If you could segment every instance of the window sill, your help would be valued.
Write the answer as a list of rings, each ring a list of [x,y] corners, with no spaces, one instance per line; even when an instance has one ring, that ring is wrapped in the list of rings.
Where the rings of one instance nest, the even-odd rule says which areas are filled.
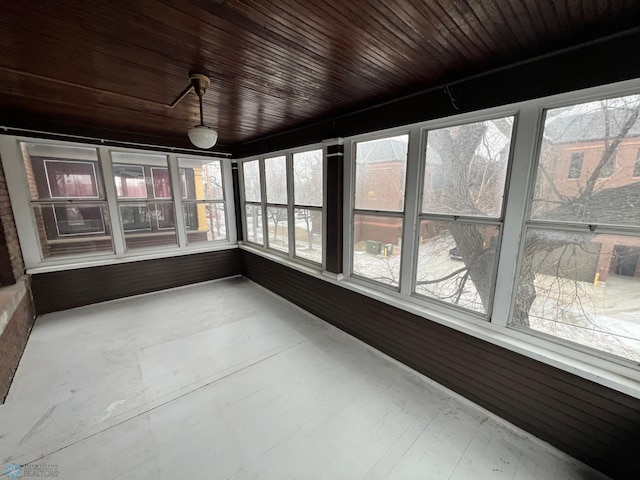
[[[223,243],[214,245],[186,247],[181,249],[171,248],[163,250],[159,249],[155,249],[151,251],[141,251],[133,253],[127,253],[120,256],[113,254],[82,259],[76,258],[63,258],[42,262],[39,266],[28,268],[25,273],[32,275],[77,269],[133,262],[186,255],[218,251],[233,249],[238,248],[238,245],[234,243]]]
[[[275,262],[308,274],[314,276],[320,276],[323,272],[322,266],[318,264],[316,265],[302,261],[297,261],[283,255],[278,255],[278,254],[261,247],[246,243],[242,243],[239,245],[242,250],[245,250],[267,258]]]
[[[495,345],[544,363],[636,398],[640,398],[640,371],[630,366],[620,364],[588,354],[545,338],[509,328],[499,326],[463,312],[455,311],[445,312],[435,307],[425,306],[415,299],[405,297],[390,291],[383,291],[352,278],[312,268],[273,254],[261,249],[244,244],[240,248],[319,279],[393,306],[397,308]]]

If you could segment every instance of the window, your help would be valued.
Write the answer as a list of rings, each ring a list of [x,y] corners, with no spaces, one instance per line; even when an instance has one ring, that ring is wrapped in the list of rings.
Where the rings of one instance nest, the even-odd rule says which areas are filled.
[[[281,254],[307,262],[322,264],[323,258],[323,149],[315,149],[273,156],[257,160],[250,160],[242,162],[246,240],[250,243],[260,244]],[[264,227],[266,235],[261,234]],[[261,189],[261,178],[264,185]]]
[[[176,155],[129,149],[119,149],[0,136],[0,145],[7,182],[11,184],[12,205],[17,209],[16,222],[26,267],[30,269],[41,267],[55,270],[75,263],[88,261],[106,265],[116,258],[138,258],[142,255],[172,255],[184,248],[206,249],[214,242],[220,243],[235,239],[235,222],[228,223],[225,185],[230,184],[231,168],[224,160],[196,156],[180,158]]]
[[[126,249],[131,250],[149,248],[158,246],[177,245],[177,240],[174,209],[167,156],[163,155],[116,152],[112,152],[114,181],[117,193],[119,209],[125,240]],[[150,184],[145,184],[148,179]]]
[[[601,167],[597,166],[596,168],[600,168],[599,175],[600,178],[607,178],[613,175],[616,164],[615,150],[609,154],[608,158],[605,163]]]
[[[353,217],[352,273],[357,276],[394,287],[399,288],[400,282],[401,250],[404,216],[404,197],[409,135],[400,135],[374,140],[355,143],[355,207]]]
[[[31,207],[40,246],[40,255],[42,259],[80,255],[95,252],[114,252],[106,199],[98,162],[98,156],[95,148],[84,148],[68,146],[46,145],[35,143],[22,143],[21,145],[31,202]]]
[[[242,163],[243,182],[244,188],[246,239],[249,242],[264,245],[262,214],[260,172],[259,160],[255,160]]]
[[[541,139],[534,191],[521,254],[519,278],[514,310],[509,322],[512,327],[534,331],[560,338],[638,362],[640,358],[640,334],[638,310],[632,299],[640,296],[640,189],[640,181],[632,177],[633,168],[623,168],[625,162],[630,166],[636,159],[626,145],[635,143],[640,132],[637,119],[640,108],[640,95],[596,101],[548,110]],[[566,151],[579,146],[590,147],[584,161],[586,173],[576,185],[563,182],[557,173]],[[613,167],[617,157],[621,167],[614,172]],[[604,181],[597,181],[602,177],[611,177]]]
[[[514,116],[495,119],[427,131],[422,202],[419,217],[419,240],[414,294],[455,305],[486,315],[490,314],[497,263],[497,240],[500,235],[502,214]],[[437,185],[432,182],[432,178],[438,178]]]
[[[322,149],[318,149],[293,154],[294,214],[295,218],[294,222],[295,256],[317,263],[322,263],[323,255],[323,215],[322,211],[323,199],[323,153]]]
[[[279,157],[268,158],[264,160],[265,181],[266,189],[267,219],[268,232],[267,241],[267,247],[287,253],[289,252],[289,222],[287,208],[287,201],[288,197],[287,186],[287,161],[286,156],[277,156]]]
[[[181,181],[183,215],[187,234],[187,244],[193,244],[205,242],[228,240],[225,206],[224,185],[221,162],[201,159],[178,158]]]
[[[580,177],[582,170],[582,166],[584,158],[584,152],[579,152],[577,153],[572,153],[569,168],[568,178],[572,179],[576,179]]]

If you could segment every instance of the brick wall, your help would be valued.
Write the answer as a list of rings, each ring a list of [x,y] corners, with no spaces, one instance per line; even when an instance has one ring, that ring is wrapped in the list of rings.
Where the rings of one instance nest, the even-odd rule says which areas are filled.
[[[23,276],[24,267],[12,211],[2,165],[0,163],[0,286],[5,285],[10,285],[15,283]]]
[[[24,265],[3,169],[0,162],[0,404],[4,402],[22,354],[26,345],[34,321],[34,309],[30,287],[29,277],[24,274]]]
[[[8,323],[0,334],[0,404],[4,403],[19,362],[26,345],[33,324],[34,310],[30,294],[27,290]]]

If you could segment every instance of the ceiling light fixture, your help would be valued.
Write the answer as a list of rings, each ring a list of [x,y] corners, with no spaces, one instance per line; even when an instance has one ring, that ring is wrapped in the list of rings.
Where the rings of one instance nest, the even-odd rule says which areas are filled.
[[[193,145],[202,149],[208,149],[214,146],[218,137],[218,133],[214,130],[204,124],[203,117],[203,108],[202,99],[206,91],[207,86],[210,84],[210,80],[207,76],[200,74],[192,74],[190,77],[191,84],[195,92],[199,98],[200,124],[192,128],[188,132],[189,138]]]

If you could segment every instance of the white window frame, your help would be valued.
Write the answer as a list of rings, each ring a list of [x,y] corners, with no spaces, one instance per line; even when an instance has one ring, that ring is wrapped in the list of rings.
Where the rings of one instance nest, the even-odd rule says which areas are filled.
[[[89,160],[85,161],[75,160],[46,159],[43,160],[43,162],[46,181],[50,200],[84,199],[93,200],[101,199],[98,178],[95,168],[97,162]],[[73,196],[69,197],[65,196],[54,196],[51,191],[51,180],[48,172],[47,165],[50,163],[68,163],[91,164],[93,171],[93,180],[96,185],[96,196],[85,196],[81,197]]]
[[[185,180],[185,194],[181,196],[181,221],[185,235],[184,241],[186,246],[195,247],[209,243],[223,244],[231,242],[231,235],[233,235],[233,243],[237,243],[237,233],[235,229],[235,214],[229,219],[226,205],[230,198],[233,203],[234,196],[233,191],[232,170],[231,161],[225,162],[217,158],[180,154],[175,156],[178,167],[180,187],[182,189],[182,181]],[[225,212],[225,221],[226,239],[208,241],[189,244],[188,239],[187,226],[184,215],[184,205],[201,205],[222,205]],[[206,160],[206,164],[215,161],[220,161],[220,168],[222,184],[222,199],[189,199],[186,182],[186,172],[185,167],[180,167],[179,164],[180,159],[189,160]],[[233,225],[229,225],[232,220]]]
[[[310,263],[314,265],[321,265],[324,269],[325,249],[326,244],[325,240],[326,236],[325,230],[326,224],[325,214],[326,194],[326,169],[327,155],[326,148],[320,146],[317,148],[307,148],[300,150],[295,150],[290,152],[291,162],[291,199],[292,207],[291,212],[293,223],[293,255],[295,259]],[[320,206],[314,206],[296,203],[295,193],[294,158],[296,154],[304,153],[314,151],[321,151],[322,176],[321,180],[322,184],[322,197]],[[322,236],[321,240],[322,248],[322,257],[320,262],[315,262],[309,259],[300,256],[296,253],[295,230],[295,209],[315,211],[319,211],[322,216]]]
[[[2,161],[23,256],[27,273],[33,274],[159,258],[232,248],[237,248],[233,187],[231,176],[231,160],[227,158],[169,153],[161,150],[115,147],[77,142],[9,135],[0,135],[0,156]],[[193,158],[210,161],[216,160],[221,162],[223,180],[225,213],[227,221],[227,241],[200,242],[190,245],[186,245],[186,235],[182,210],[182,195],[174,195],[173,200],[177,234],[177,245],[139,249],[126,251],[119,208],[120,202],[117,196],[113,171],[114,162],[111,157],[112,152],[159,155],[167,156],[172,192],[180,192],[180,179],[177,158]],[[89,148],[97,150],[98,160],[95,168],[99,169],[104,183],[105,203],[109,213],[111,233],[114,252],[86,253],[43,259],[23,158],[20,146],[21,142],[36,144]],[[60,199],[51,199],[51,203],[60,203]],[[89,204],[97,200],[87,198]],[[158,201],[170,201],[166,199]]]
[[[345,224],[343,230],[344,234],[343,255],[344,263],[343,267],[344,277],[363,285],[367,285],[379,291],[391,291],[406,294],[406,275],[410,268],[405,259],[412,255],[405,255],[405,248],[413,252],[413,241],[408,234],[411,229],[407,227],[407,215],[415,209],[410,203],[415,193],[412,188],[409,175],[415,175],[417,163],[413,161],[416,154],[412,133],[414,129],[405,126],[351,137],[344,139],[344,151],[345,185],[344,199],[345,209],[344,214]],[[407,160],[405,174],[405,193],[403,201],[403,209],[399,211],[357,209],[355,203],[356,191],[355,187],[356,177],[356,165],[357,143],[379,140],[408,134],[408,143]],[[398,287],[353,274],[354,244],[354,233],[353,228],[355,215],[361,215],[376,216],[386,218],[400,218],[402,222],[402,247]],[[348,205],[350,210],[345,210]]]
[[[626,81],[492,108],[364,134],[345,138],[344,203],[343,207],[344,255],[344,279],[338,284],[476,337],[501,346],[640,398],[640,370],[635,362],[575,343],[533,331],[523,331],[506,326],[515,301],[515,289],[517,284],[521,244],[527,224],[530,194],[535,177],[538,141],[542,134],[543,110],[610,97],[640,93],[640,79]],[[417,251],[417,234],[424,162],[418,155],[423,154],[425,137],[416,133],[439,128],[515,114],[516,120],[512,134],[511,156],[502,215],[501,234],[492,309],[489,322],[468,311],[422,297],[411,295]],[[400,290],[396,291],[380,284],[374,284],[351,274],[353,237],[355,142],[397,135],[410,130],[405,201],[405,217],[403,243],[403,255]]]
[[[253,251],[266,255],[273,259],[294,265],[298,264],[309,268],[314,271],[319,270],[324,270],[326,265],[326,220],[327,146],[332,142],[325,142],[314,144],[238,159],[239,171],[239,183],[243,229],[245,233],[243,243],[252,247]],[[322,149],[322,187],[323,194],[321,207],[315,207],[298,206],[294,201],[293,154]],[[318,263],[295,254],[295,208],[307,208],[322,211],[322,262]],[[285,156],[287,179],[287,205],[268,202],[267,197],[265,167],[265,160]],[[267,207],[286,208],[288,225],[288,253],[269,246]],[[246,200],[244,185],[244,164],[258,160],[260,179],[260,202]],[[246,216],[246,205],[260,206],[262,214],[263,244],[259,244],[248,239],[248,224]]]

